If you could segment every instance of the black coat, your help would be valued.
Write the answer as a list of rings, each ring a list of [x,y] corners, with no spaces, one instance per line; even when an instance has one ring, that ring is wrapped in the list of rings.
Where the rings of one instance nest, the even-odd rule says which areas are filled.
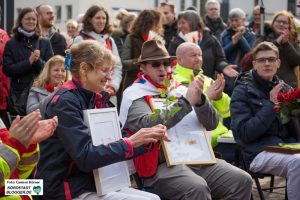
[[[11,79],[11,88],[18,91],[21,91],[28,86],[28,84],[32,83],[33,79],[37,77],[40,73],[44,67],[44,63],[53,56],[53,53],[49,39],[39,38],[36,34],[29,38],[20,33],[19,33],[18,37],[10,39],[6,44],[3,56],[4,63],[3,68],[4,73]],[[40,56],[39,60],[35,62],[31,65],[29,61],[30,54],[36,49],[40,49]]]
[[[256,155],[263,151],[263,146],[275,146],[283,142],[295,142],[295,136],[291,133],[296,131],[291,122],[283,125],[279,114],[273,111],[274,105],[269,99],[269,93],[275,85],[279,83],[279,79],[275,76],[272,82],[262,80],[257,74],[255,70],[253,70],[248,73],[239,75],[236,84],[237,84],[233,91],[231,98],[230,110],[231,114],[231,129],[233,132],[235,140],[241,147],[243,156],[247,166],[252,162]],[[290,89],[291,87],[287,85],[283,88]]]
[[[223,69],[228,65],[225,54],[221,46],[221,45],[217,39],[210,31],[206,30],[205,30],[203,34],[203,38],[201,43],[200,46],[202,50],[203,63],[202,68],[204,72],[205,75],[211,78],[213,78],[215,73],[218,72],[218,73],[222,73]],[[168,51],[170,55],[175,56],[177,47],[182,43],[186,41],[178,35],[171,41],[169,46]]]
[[[58,32],[55,32],[50,38],[51,45],[54,53],[54,55],[58,55],[65,56],[65,51],[67,48],[67,44],[65,39],[63,35]]]

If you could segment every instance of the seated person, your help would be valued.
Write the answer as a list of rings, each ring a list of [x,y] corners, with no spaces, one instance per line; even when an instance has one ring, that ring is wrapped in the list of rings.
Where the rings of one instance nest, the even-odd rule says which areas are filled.
[[[18,115],[12,123],[9,132],[6,128],[1,119],[0,120],[0,179],[1,184],[0,191],[0,199],[4,198],[5,199],[32,199],[28,196],[8,196],[4,197],[5,191],[5,179],[24,179],[28,178],[35,166],[37,165],[39,156],[39,148],[38,143],[44,140],[52,135],[56,127],[57,123],[57,116],[51,119],[45,120],[41,120],[41,115],[39,110],[37,110],[27,115],[21,119]]]
[[[157,88],[167,88],[162,84],[170,69],[170,61],[175,57],[170,57],[164,45],[159,40],[149,40],[144,43],[141,50],[141,54],[138,60],[142,73],[139,74],[139,78],[128,88],[124,92],[120,110],[120,120],[123,126],[123,130],[133,133],[143,127],[149,127],[166,122],[167,129],[175,126],[184,117],[195,112],[198,121],[208,130],[212,130],[216,128],[219,121],[219,118],[215,110],[203,94],[203,76],[196,77],[190,84],[188,88],[182,86],[178,87],[178,92],[183,91],[180,98],[171,106],[180,106],[182,109],[175,113],[174,117],[165,119],[165,115],[163,113],[155,119],[151,119],[152,111],[149,100],[153,97],[160,97]],[[134,161],[139,176],[143,178],[145,186],[153,187],[155,193],[161,197],[174,200],[181,199],[187,199],[191,200],[219,198],[230,199],[250,199],[252,184],[252,180],[249,174],[238,168],[231,165],[223,160],[218,159],[216,164],[201,166],[197,166],[177,165],[170,168],[166,164],[165,158],[161,150],[158,143],[154,143],[154,150],[150,153],[137,157]]]
[[[26,110],[28,114],[29,113],[39,108],[43,115],[45,108],[46,104],[52,97],[51,93],[52,94],[59,89],[59,88],[62,84],[62,83],[66,81],[66,72],[65,68],[64,59],[61,55],[56,55],[49,59],[46,63],[42,71],[38,77],[33,84],[33,85],[30,91],[27,101],[27,106]]]
[[[112,67],[114,64],[114,57],[111,51],[102,46],[96,40],[85,40],[71,47],[69,54],[71,61],[69,67],[73,78],[65,83],[56,93],[48,105],[45,112],[45,118],[48,119],[55,115],[58,116],[59,123],[54,135],[48,139],[41,143],[41,157],[37,171],[36,178],[44,179],[44,195],[40,198],[49,200],[58,199],[86,199],[113,200],[117,199],[136,200],[149,200],[160,199],[157,195],[130,188],[125,188],[116,192],[112,192],[102,196],[97,196],[95,183],[92,170],[118,162],[133,158],[133,157],[152,150],[144,147],[149,143],[155,142],[161,139],[167,139],[165,126],[159,125],[152,128],[138,130],[136,134],[128,138],[123,138],[117,141],[105,145],[103,144],[97,146],[93,145],[91,136],[83,117],[83,110],[108,107],[112,104],[108,101],[109,97],[108,93],[104,92],[107,83],[111,78]],[[100,134],[106,130],[98,130]]]
[[[280,62],[278,49],[273,43],[267,42],[262,42],[255,47],[253,51],[253,63],[254,69],[245,74],[241,74],[237,80],[231,99],[231,112],[232,122],[231,127],[236,141],[241,147],[241,151],[247,167],[250,171],[260,173],[266,173],[287,178],[287,189],[288,199],[292,200],[299,199],[300,175],[299,177],[300,159],[299,154],[292,155],[262,151],[264,146],[276,146],[280,143],[291,142],[296,142],[294,134],[300,131],[292,129],[289,123],[283,124],[279,113],[274,112],[274,106],[277,102],[277,96],[280,91],[286,90],[289,87],[277,78],[275,74],[280,66]]]
[[[183,84],[187,85],[191,82],[190,77],[194,73],[204,77],[204,87],[203,89],[204,93],[209,100],[217,111],[220,118],[222,119],[230,117],[230,98],[227,94],[223,92],[225,84],[225,81],[223,75],[219,75],[215,82],[207,76],[203,75],[202,66],[202,53],[201,49],[197,44],[186,42],[179,45],[176,51],[177,60],[177,64],[175,68],[175,73],[173,77],[175,81]],[[226,143],[217,144],[217,139],[220,135],[224,134],[231,133],[226,126],[225,127],[220,120],[216,129],[212,130],[212,146],[216,152],[222,154],[222,159],[223,159],[229,162],[235,162],[235,145]]]

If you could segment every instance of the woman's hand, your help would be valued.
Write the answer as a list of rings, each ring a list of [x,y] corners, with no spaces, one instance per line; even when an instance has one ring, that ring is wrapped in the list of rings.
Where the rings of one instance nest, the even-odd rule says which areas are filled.
[[[134,148],[138,147],[142,145],[146,145],[150,143],[155,143],[161,139],[165,140],[166,141],[170,141],[169,137],[167,135],[167,130],[166,126],[160,124],[150,128],[143,128],[128,138]]]
[[[24,117],[25,118],[20,119],[20,116],[17,116],[15,120],[13,121],[9,130],[10,136],[16,139],[26,147],[28,147],[30,144],[33,137],[35,133],[38,128],[38,123],[41,118],[41,115],[39,110],[36,110],[29,114]]]

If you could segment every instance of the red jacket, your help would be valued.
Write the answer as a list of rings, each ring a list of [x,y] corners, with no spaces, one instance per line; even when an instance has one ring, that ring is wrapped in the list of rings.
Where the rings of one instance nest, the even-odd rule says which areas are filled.
[[[4,74],[2,70],[3,66],[2,67],[3,61],[3,56],[4,48],[6,43],[9,39],[9,37],[7,33],[4,30],[0,29],[0,81],[0,110],[6,110],[7,104],[7,99],[9,88],[9,81],[8,77]]]

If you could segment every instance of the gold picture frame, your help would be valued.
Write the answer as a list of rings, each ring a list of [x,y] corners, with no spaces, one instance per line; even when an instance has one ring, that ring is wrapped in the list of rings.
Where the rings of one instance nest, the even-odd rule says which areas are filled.
[[[163,149],[167,164],[168,167],[176,165],[184,164],[189,165],[207,165],[216,163],[216,159],[206,130],[201,123],[199,123],[198,119],[194,110],[187,115],[177,124],[173,127],[168,130],[168,135],[172,141],[169,142],[163,141]],[[159,98],[152,98],[151,101],[152,108],[158,109],[162,109],[165,99]]]

